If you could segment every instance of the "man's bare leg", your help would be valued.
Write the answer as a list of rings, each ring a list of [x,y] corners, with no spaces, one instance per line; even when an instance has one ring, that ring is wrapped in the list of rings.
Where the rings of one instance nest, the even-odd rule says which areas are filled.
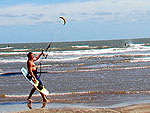
[[[41,93],[40,93],[43,99],[43,102],[47,102],[49,100],[47,100],[45,95]]]
[[[33,88],[32,89],[27,100],[30,101],[32,101],[31,98],[36,89],[35,87]]]

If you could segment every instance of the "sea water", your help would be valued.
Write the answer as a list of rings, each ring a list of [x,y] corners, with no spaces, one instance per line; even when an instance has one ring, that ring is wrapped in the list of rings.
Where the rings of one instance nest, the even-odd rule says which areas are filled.
[[[50,49],[44,53],[49,55],[46,59],[43,57],[35,62],[37,66],[41,60],[42,65],[38,69],[39,73],[41,68],[41,79],[44,85],[51,93],[47,97],[52,103],[77,104],[81,104],[89,106],[100,107],[106,107],[118,105],[131,104],[135,104],[141,102],[150,100],[150,38],[143,39],[110,40],[92,41],[66,42],[53,42]],[[8,101],[25,101],[32,87],[32,85],[28,83],[23,76],[20,71],[22,67],[26,68],[27,56],[26,56],[29,51],[33,52],[35,56],[41,53],[42,49],[47,47],[49,43],[24,43],[4,44],[0,44],[0,100],[1,104]],[[38,91],[36,91],[33,98],[38,101],[42,101]]]

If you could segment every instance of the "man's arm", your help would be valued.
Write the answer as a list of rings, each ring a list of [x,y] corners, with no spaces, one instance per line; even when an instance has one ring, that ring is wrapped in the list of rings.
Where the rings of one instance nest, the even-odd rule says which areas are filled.
[[[38,60],[39,59],[42,54],[43,56],[43,52],[45,50],[42,50],[42,52],[37,56],[36,57],[35,59],[34,57],[34,61]]]

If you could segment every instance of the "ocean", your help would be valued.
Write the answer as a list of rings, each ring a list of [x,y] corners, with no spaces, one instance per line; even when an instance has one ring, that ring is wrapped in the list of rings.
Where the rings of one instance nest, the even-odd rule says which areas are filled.
[[[109,40],[86,41],[70,42],[53,42],[50,49],[44,54],[48,54],[47,60],[43,57],[36,62],[36,66],[41,60],[41,79],[44,85],[51,93],[47,97],[52,103],[59,104],[57,103],[66,104],[77,104],[85,106],[94,107],[114,107],[120,105],[120,106],[140,103],[145,102],[150,102],[150,38],[143,38],[139,39],[131,39]],[[32,87],[28,82],[23,76],[20,71],[22,67],[26,68],[27,56],[26,56],[29,51],[31,51],[36,55],[40,54],[41,50],[47,47],[49,43],[22,43],[4,44],[0,44],[0,105],[5,105],[6,107],[8,103],[13,102],[26,102],[26,100]],[[33,99],[37,101],[42,101],[38,91],[36,91],[34,95]],[[40,68],[38,68],[38,72],[40,72]]]

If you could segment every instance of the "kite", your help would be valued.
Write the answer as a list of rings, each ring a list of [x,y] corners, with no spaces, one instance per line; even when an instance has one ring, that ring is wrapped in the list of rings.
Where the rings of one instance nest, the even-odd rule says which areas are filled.
[[[66,19],[65,18],[61,16],[62,17],[58,17],[60,18],[64,21],[63,25],[67,24],[66,23]]]

